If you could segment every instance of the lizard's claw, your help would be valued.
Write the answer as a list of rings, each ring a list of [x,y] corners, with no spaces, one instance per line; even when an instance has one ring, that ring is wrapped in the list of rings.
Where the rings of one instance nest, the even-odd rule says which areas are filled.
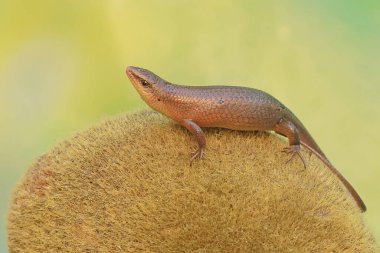
[[[198,156],[200,160],[201,159],[204,157],[205,153],[204,149],[202,148],[198,148],[196,151],[192,152],[191,151],[190,166],[191,166],[194,159],[198,158]]]
[[[296,155],[298,155],[300,158],[305,168],[306,168],[306,163],[304,158],[301,152],[301,148],[300,145],[293,145],[286,147],[281,151],[288,154],[291,154],[290,158],[286,161],[286,164],[291,161],[294,157]]]

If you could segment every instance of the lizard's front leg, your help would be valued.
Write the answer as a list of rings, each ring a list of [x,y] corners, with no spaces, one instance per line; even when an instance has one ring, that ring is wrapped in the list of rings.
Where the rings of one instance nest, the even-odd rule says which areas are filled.
[[[296,154],[299,156],[302,161],[305,168],[306,168],[306,163],[301,153],[300,139],[297,128],[296,127],[292,122],[282,118],[276,125],[274,129],[275,132],[279,134],[283,135],[287,137],[289,141],[289,146],[283,149],[283,152],[290,154],[291,154],[291,156],[286,163],[287,163],[293,159]]]
[[[205,136],[202,130],[196,123],[189,119],[186,119],[182,121],[181,120],[180,124],[190,131],[190,132],[194,134],[198,143],[198,148],[194,153],[193,151],[192,156],[190,159],[190,165],[191,165],[194,159],[198,157],[201,159],[202,159],[205,153],[204,150],[205,150],[206,140]]]

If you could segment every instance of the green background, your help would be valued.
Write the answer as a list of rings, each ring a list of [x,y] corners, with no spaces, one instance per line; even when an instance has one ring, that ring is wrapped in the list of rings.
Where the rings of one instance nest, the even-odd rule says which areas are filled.
[[[0,1],[0,206],[0,252],[6,252],[6,217],[12,191],[29,166],[37,157],[46,152],[58,142],[112,115],[147,107],[140,98],[125,75],[125,66],[132,65],[148,68],[169,81],[186,84],[232,84],[255,87],[269,92],[289,107],[304,123],[333,163],[355,187],[366,202],[369,211],[363,216],[380,241],[380,207],[379,196],[380,162],[379,158],[380,134],[380,1],[319,1],[188,1],[184,0],[170,1],[49,1]]]

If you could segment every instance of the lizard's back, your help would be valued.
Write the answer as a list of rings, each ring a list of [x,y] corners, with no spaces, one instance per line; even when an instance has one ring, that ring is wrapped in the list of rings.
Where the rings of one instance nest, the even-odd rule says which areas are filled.
[[[283,114],[286,107],[273,97],[265,92],[253,88],[230,86],[184,86],[170,85],[167,89],[165,99],[167,99],[168,106],[164,113],[176,120],[181,119],[191,119],[199,125],[205,127],[221,127],[238,130],[267,130],[273,128]]]

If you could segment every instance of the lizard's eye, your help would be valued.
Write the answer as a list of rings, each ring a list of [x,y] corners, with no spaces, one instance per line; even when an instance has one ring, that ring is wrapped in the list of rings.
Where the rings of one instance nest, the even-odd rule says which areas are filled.
[[[146,80],[142,79],[141,78],[140,83],[145,87],[150,87],[151,86],[150,83],[149,84]]]

